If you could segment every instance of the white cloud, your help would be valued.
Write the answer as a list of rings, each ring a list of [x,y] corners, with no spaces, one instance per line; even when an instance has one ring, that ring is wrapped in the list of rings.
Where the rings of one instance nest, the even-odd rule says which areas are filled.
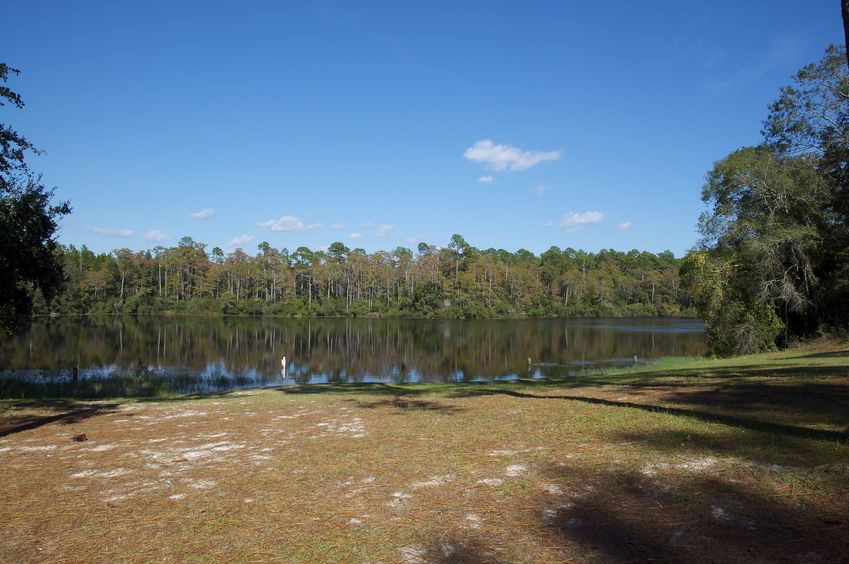
[[[372,222],[368,222],[360,225],[361,227],[369,229],[374,229],[373,236],[377,238],[383,237],[389,233],[393,228],[393,226],[389,224],[377,224]]]
[[[626,221],[619,224],[618,224],[617,228],[620,230],[625,230],[629,229],[633,226],[632,222],[628,221]]]
[[[228,240],[227,246],[233,248],[239,247],[247,244],[254,240],[254,236],[245,234],[238,236],[234,237]]]
[[[202,219],[209,218],[215,215],[216,210],[212,208],[204,208],[200,210],[192,213],[191,212],[191,217],[195,219]]]
[[[476,180],[480,183],[486,184],[490,184],[494,182],[494,177],[492,176],[482,176]]]
[[[551,186],[547,185],[539,185],[534,188],[534,192],[539,196],[543,195],[547,192],[551,190]]]
[[[482,163],[489,169],[497,171],[507,170],[512,171],[522,171],[545,161],[558,160],[561,155],[560,151],[543,152],[539,151],[524,151],[514,146],[494,144],[491,140],[485,139],[476,142],[464,151],[464,156],[467,160]]]
[[[341,222],[337,223],[335,223],[330,225],[329,227],[332,229],[341,229],[345,227],[345,223]]]
[[[575,231],[580,229],[586,225],[600,223],[604,217],[603,213],[596,211],[589,211],[582,213],[577,213],[571,212],[565,215],[558,225],[566,231]]]
[[[146,240],[156,242],[162,242],[168,240],[169,236],[161,231],[157,229],[153,229],[148,231],[145,237]]]
[[[350,239],[354,240],[362,238],[362,233],[358,232],[352,232],[349,236]]]
[[[304,224],[302,220],[295,216],[283,216],[278,219],[272,219],[261,222],[257,225],[272,231],[285,232],[295,232],[318,228],[322,226],[322,223]]]
[[[106,236],[119,237],[130,237],[134,235],[134,231],[132,229],[120,228],[105,228],[95,227],[91,229],[95,234]]]

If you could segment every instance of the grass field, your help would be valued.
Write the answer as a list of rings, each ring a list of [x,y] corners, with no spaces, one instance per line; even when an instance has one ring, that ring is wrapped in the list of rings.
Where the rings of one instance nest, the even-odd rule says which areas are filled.
[[[5,401],[0,412],[0,561],[233,561],[370,562],[727,561],[835,562],[849,558],[849,344],[831,341],[778,353],[725,360],[668,359],[654,365],[565,381],[485,384],[311,386],[148,401]]]

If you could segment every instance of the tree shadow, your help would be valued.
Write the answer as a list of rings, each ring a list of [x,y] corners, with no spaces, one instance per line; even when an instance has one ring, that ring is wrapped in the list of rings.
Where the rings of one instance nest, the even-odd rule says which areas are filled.
[[[357,401],[354,407],[366,409],[395,408],[397,414],[414,411],[428,411],[451,415],[464,412],[466,410],[457,406],[434,401],[410,399],[404,396],[396,396],[391,399],[390,398],[372,401]]]
[[[634,374],[635,377],[643,376],[647,378],[661,378],[698,377],[702,379],[733,378],[749,377],[754,378],[782,378],[791,377],[795,379],[836,377],[849,375],[849,369],[844,365],[822,366],[774,366],[759,364],[725,366],[723,367],[666,369],[662,373]],[[623,373],[621,379],[627,378],[629,374]]]
[[[478,534],[472,534],[468,532],[455,532],[433,536],[425,546],[419,547],[413,547],[410,554],[402,554],[405,562],[424,562],[436,564],[487,564],[510,561],[499,554],[500,551],[491,546],[489,540]]]
[[[281,387],[275,388],[281,393],[294,395],[303,394],[322,394],[326,393],[341,394],[355,394],[408,396],[421,395],[429,392],[428,390],[405,386],[382,383],[348,383],[344,384],[306,384],[288,387]]]
[[[3,412],[0,416],[0,437],[38,428],[53,423],[60,423],[64,425],[71,425],[92,417],[114,412],[120,404],[116,403],[104,404],[91,404],[68,400],[51,400],[33,401],[15,402],[15,410],[22,409],[38,409],[59,412],[49,415],[32,415]]]
[[[802,424],[815,425],[826,424],[841,427],[849,426],[849,379],[834,383],[807,382],[780,383],[738,382],[730,382],[711,390],[673,391],[659,397],[661,401],[681,405],[698,406],[737,412],[756,412],[767,414],[773,413]]]
[[[140,403],[177,403],[185,401],[193,401],[211,399],[236,399],[242,396],[239,392],[255,390],[260,390],[253,388],[248,389],[235,389],[216,391],[202,392],[180,395],[157,396],[153,397],[142,397],[126,398],[130,401]]]
[[[422,386],[374,382],[372,383],[319,384],[305,384],[294,386],[284,386],[272,388],[282,393],[295,395],[300,394],[320,394],[329,393],[341,395],[362,395],[411,397],[427,395],[441,395],[447,390],[468,390],[468,395],[478,395],[477,391],[482,390],[493,384],[489,382],[448,383],[444,387]]]
[[[692,562],[743,561],[767,562],[844,561],[849,555],[849,538],[844,534],[849,521],[849,511],[844,504],[822,507],[801,506],[791,501],[769,496],[742,485],[707,476],[689,480],[650,478],[634,472],[615,470],[604,471],[557,467],[549,470],[548,477],[562,486],[564,493],[556,498],[540,499],[540,518],[555,542],[577,545],[578,550],[591,559],[622,562],[650,560]]]
[[[820,466],[827,462],[839,463],[846,460],[846,454],[840,449],[823,449],[819,443],[795,437],[787,437],[783,435],[773,435],[767,438],[757,433],[740,433],[736,431],[725,434],[714,434],[672,429],[665,430],[621,432],[615,436],[620,441],[637,444],[658,454],[674,453],[687,455],[702,456],[706,453],[731,458],[738,461],[748,461],[767,470],[778,469],[782,466]]]
[[[790,436],[835,441],[846,441],[849,437],[846,431],[837,431],[802,427],[781,423],[746,418],[738,416],[723,414],[700,410],[686,409],[662,405],[637,403],[593,397],[569,395],[538,395],[512,390],[481,390],[480,393],[488,395],[499,394],[526,399],[571,401],[595,405],[635,409],[655,413],[662,413],[690,418],[711,423],[716,423],[768,433],[776,433]]]
[[[788,358],[795,359],[818,358],[845,358],[849,357],[849,350],[844,350],[840,351],[832,351],[816,353],[812,353],[798,356],[790,357]]]

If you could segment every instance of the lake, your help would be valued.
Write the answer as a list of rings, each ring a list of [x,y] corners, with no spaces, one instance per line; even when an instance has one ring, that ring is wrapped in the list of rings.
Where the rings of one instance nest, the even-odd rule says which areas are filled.
[[[365,382],[449,382],[527,378],[562,378],[605,367],[651,361],[663,356],[703,355],[706,351],[704,323],[694,319],[579,319],[477,320],[314,319],[176,317],[81,317],[38,320],[21,334],[0,340],[0,397],[76,396],[81,397],[150,396],[171,393],[196,393],[245,388],[300,384]],[[285,371],[280,363],[283,357],[287,359]]]

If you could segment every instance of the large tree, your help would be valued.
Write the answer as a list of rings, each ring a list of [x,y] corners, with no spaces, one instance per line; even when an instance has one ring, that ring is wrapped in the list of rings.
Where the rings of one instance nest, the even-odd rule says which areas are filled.
[[[682,278],[710,329],[709,336],[714,352],[744,354],[772,347],[783,330],[783,342],[788,341],[792,316],[795,328],[802,329],[799,318],[816,318],[818,282],[813,263],[823,241],[818,230],[827,189],[809,159],[802,157],[782,157],[763,147],[738,150],[716,164],[708,175],[702,198],[711,208],[699,219],[703,238],[700,250],[689,255],[682,268]]]
[[[31,314],[33,293],[37,290],[48,300],[62,287],[63,278],[55,235],[60,217],[70,212],[68,203],[52,203],[53,191],[43,185],[40,177],[30,171],[25,160],[27,152],[39,153],[37,149],[24,137],[7,124],[0,122],[0,331],[13,332]],[[20,96],[6,85],[10,76],[18,74],[18,70],[0,62],[0,106],[11,105],[19,109],[25,106]]]
[[[764,141],[760,147],[740,149],[717,163],[708,175],[702,198],[710,206],[699,222],[705,239],[683,264],[682,279],[709,325],[712,348],[719,353],[748,353],[787,343],[792,337],[849,324],[849,118],[849,74],[843,49],[831,45],[820,62],[803,67],[794,77],[792,84],[782,88],[763,125]]]
[[[771,105],[769,114],[764,124],[765,143],[771,150],[783,156],[803,156],[813,163],[827,189],[823,203],[819,233],[823,240],[822,251],[816,258],[817,266],[821,279],[824,322],[829,325],[841,325],[849,321],[849,73],[844,48],[830,45],[821,60],[803,67],[794,77],[793,84],[781,89],[779,98]]]

